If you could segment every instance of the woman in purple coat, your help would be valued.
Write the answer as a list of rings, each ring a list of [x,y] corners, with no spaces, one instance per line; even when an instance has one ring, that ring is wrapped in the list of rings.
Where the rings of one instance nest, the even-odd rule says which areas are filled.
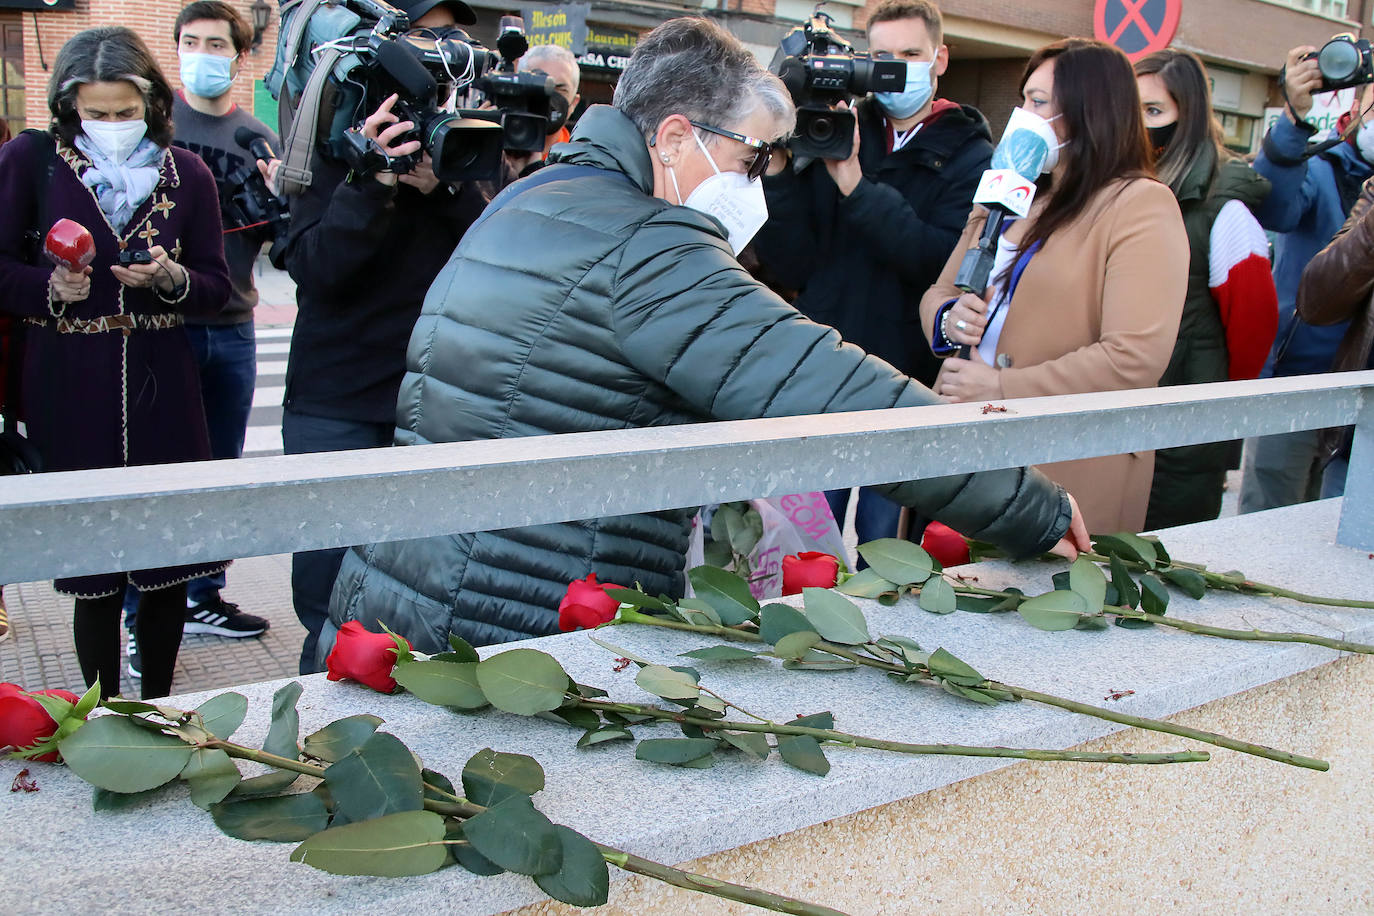
[[[25,131],[0,151],[0,306],[23,332],[22,373],[18,404],[30,437],[50,471],[130,466],[205,459],[210,455],[197,371],[181,319],[184,313],[219,311],[229,296],[216,187],[210,171],[196,155],[172,147],[172,90],[143,41],[125,27],[99,27],[76,34],[58,53],[49,88],[50,136]],[[120,681],[120,611],[126,581],[142,592],[135,634],[143,656],[142,694],[146,698],[169,694],[184,618],[186,580],[221,569],[224,563],[59,579],[56,589],[75,598],[74,641],[86,683],[99,679],[105,696],[117,694]],[[61,217],[82,224],[95,240],[95,259],[77,272],[52,265],[26,235],[41,239]],[[144,260],[121,265],[124,250]]]

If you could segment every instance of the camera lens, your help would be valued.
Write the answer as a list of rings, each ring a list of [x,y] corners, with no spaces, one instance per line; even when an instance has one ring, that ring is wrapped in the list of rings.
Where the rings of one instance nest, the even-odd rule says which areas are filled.
[[[1346,81],[1356,74],[1360,68],[1361,58],[1359,50],[1353,42],[1342,39],[1333,39],[1323,46],[1318,55],[1318,66],[1323,78],[1329,82]]]
[[[818,116],[812,118],[805,127],[805,135],[808,140],[818,144],[828,144],[836,134],[834,118],[827,116]]]

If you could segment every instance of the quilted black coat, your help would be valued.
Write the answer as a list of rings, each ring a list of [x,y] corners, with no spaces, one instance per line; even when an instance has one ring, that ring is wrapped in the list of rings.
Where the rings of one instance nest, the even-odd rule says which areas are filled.
[[[790,307],[738,266],[717,220],[651,196],[652,168],[644,138],[619,110],[598,105],[582,116],[575,135],[553,159],[607,171],[544,184],[516,196],[471,229],[431,288],[413,334],[397,410],[397,444],[419,444],[932,404],[934,394]],[[557,632],[557,605],[570,581],[596,571],[602,582],[641,583],[651,593],[681,594],[690,511],[674,510],[356,547],[345,556],[320,649],[327,654],[337,627],[354,618],[373,628],[378,618],[424,651],[439,651],[450,630],[479,645]],[[1071,515],[1065,492],[1032,470],[1015,469],[891,485],[892,498],[1021,556],[1045,550],[1066,532]]]

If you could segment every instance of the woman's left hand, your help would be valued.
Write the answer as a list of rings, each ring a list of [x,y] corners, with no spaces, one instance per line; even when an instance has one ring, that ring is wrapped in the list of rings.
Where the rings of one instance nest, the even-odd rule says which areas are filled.
[[[943,401],[953,403],[1000,399],[1004,397],[1001,385],[1000,370],[985,363],[977,349],[972,349],[970,360],[955,357],[944,360],[933,390]]]
[[[162,246],[154,246],[147,251],[154,261],[148,264],[133,264],[128,266],[112,265],[110,270],[123,285],[133,288],[156,288],[166,294],[170,294],[185,283],[186,277],[185,269],[170,258]]]

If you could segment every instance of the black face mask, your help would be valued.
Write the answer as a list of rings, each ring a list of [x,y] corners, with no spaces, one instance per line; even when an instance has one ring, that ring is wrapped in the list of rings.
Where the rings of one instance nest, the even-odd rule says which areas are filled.
[[[1172,140],[1178,126],[1178,121],[1166,125],[1155,127],[1147,127],[1147,131],[1152,148],[1157,152],[1164,150]]]

